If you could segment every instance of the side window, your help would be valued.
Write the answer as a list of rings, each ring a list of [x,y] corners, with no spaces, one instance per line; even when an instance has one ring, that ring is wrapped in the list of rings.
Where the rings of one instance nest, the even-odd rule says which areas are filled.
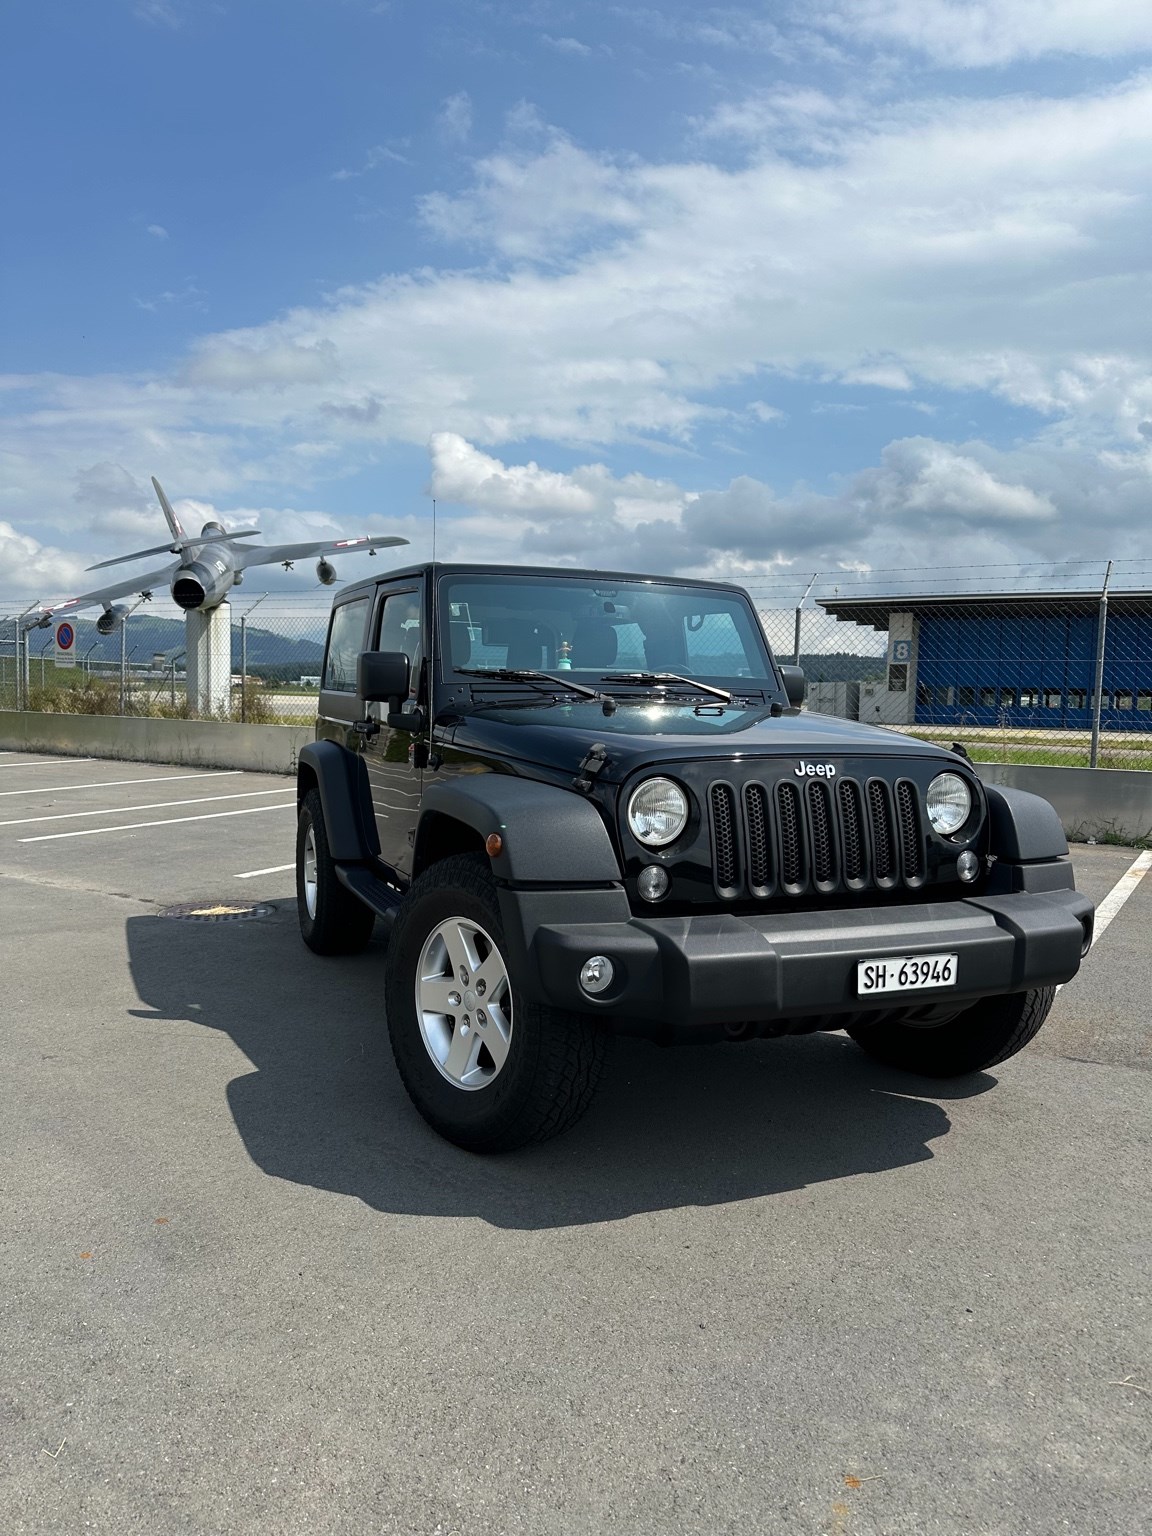
[[[363,598],[337,606],[333,612],[323,677],[322,687],[326,690],[355,693],[358,658],[364,648],[364,638],[369,606],[369,598]]]
[[[381,651],[402,651],[408,655],[411,665],[412,687],[416,689],[422,656],[421,635],[421,607],[420,592],[413,590],[391,593],[386,596],[380,619],[378,635],[375,648]]]

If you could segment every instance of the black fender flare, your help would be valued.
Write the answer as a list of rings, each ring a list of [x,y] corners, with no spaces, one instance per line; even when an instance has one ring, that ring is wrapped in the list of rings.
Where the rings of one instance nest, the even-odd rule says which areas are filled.
[[[621,882],[621,869],[607,829],[598,809],[579,793],[513,775],[484,773],[453,776],[425,785],[416,842],[418,869],[420,865],[421,832],[430,816],[445,816],[465,825],[484,841],[492,834],[499,834],[503,848],[491,860],[495,876],[511,884],[596,885]]]
[[[329,847],[333,858],[342,863],[362,862],[375,859],[380,853],[366,768],[360,756],[330,739],[306,743],[299,755],[297,773],[298,799],[302,800],[308,781],[314,779],[320,795]]]
[[[990,827],[989,851],[999,860],[1015,863],[1028,863],[1068,856],[1068,843],[1057,813],[1049,802],[1037,794],[1005,786],[985,784]]]

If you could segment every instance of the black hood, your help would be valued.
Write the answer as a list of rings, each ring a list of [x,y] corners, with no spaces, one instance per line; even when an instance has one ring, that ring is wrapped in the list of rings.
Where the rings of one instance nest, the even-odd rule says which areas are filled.
[[[847,756],[955,759],[941,747],[885,729],[814,713],[773,716],[767,707],[729,708],[672,703],[622,702],[614,714],[604,715],[599,703],[576,701],[552,705],[489,705],[473,709],[456,725],[451,745],[462,751],[532,763],[562,771],[575,770],[593,741],[605,742],[609,758],[600,780],[619,780],[645,764],[710,758],[736,760],[755,757],[819,759]]]

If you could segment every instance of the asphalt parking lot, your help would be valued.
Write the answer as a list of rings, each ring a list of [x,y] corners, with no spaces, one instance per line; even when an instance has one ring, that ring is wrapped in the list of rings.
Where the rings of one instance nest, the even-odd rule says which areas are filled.
[[[0,916],[4,1228],[0,1251],[0,1528],[4,1533],[145,1532],[433,1536],[597,1532],[828,1536],[1114,1536],[1147,1520],[1152,1389],[1149,1264],[1152,875],[1136,884],[1032,1047],[989,1075],[945,1086],[881,1069],[840,1035],[671,1051],[620,1042],[592,1113],[562,1141],[501,1159],[478,1159],[441,1142],[411,1110],[393,1069],[381,1015],[383,944],[352,960],[319,960],[298,941],[292,892],[293,787],[285,778],[0,753]],[[1132,866],[1133,849],[1076,848],[1078,883],[1100,902]],[[159,916],[171,903],[267,905],[256,919],[206,922]]]

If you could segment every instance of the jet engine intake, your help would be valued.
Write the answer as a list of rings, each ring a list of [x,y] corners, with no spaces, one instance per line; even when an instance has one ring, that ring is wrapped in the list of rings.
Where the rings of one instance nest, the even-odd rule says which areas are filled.
[[[203,559],[178,569],[172,582],[172,597],[176,604],[185,611],[190,611],[214,608],[225,598],[234,582],[234,574],[230,564],[222,560]]]
[[[337,573],[335,567],[322,556],[317,563],[316,572],[321,585],[328,586],[334,584],[337,579]]]
[[[98,634],[103,637],[111,636],[123,623],[131,611],[126,605],[113,605],[105,608],[96,621],[96,629]]]

